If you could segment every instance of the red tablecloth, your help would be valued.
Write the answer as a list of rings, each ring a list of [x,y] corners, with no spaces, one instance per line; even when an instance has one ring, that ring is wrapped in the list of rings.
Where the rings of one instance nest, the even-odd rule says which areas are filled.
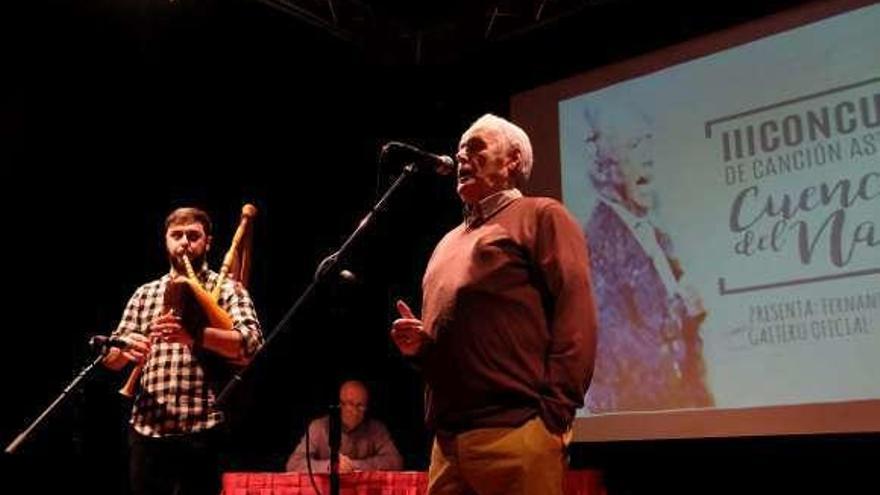
[[[340,475],[340,495],[424,495],[427,487],[427,472],[360,472]],[[295,473],[226,473],[223,477],[223,495],[317,495],[312,487],[307,474]],[[566,478],[566,495],[606,495],[600,471],[568,471]],[[315,482],[322,494],[329,495],[329,477],[325,474],[315,474]]]

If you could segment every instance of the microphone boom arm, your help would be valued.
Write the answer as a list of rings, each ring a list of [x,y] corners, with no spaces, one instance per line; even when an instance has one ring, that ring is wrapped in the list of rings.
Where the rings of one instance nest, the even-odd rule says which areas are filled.
[[[251,359],[250,363],[235,373],[217,397],[216,404],[219,408],[224,407],[236,388],[242,383],[260,360],[262,355],[266,354],[276,339],[289,325],[293,318],[303,305],[315,295],[317,289],[331,277],[339,274],[338,266],[346,259],[354,244],[371,225],[376,216],[387,209],[387,204],[393,195],[416,171],[415,163],[409,163],[380,199],[365,216],[339,249],[327,257],[318,265],[313,280],[282,318],[265,339],[263,346],[259,348]]]

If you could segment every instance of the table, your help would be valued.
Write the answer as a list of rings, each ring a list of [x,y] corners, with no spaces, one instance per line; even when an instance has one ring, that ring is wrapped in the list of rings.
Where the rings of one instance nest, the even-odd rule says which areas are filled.
[[[427,486],[427,473],[414,471],[392,472],[388,471],[348,473],[340,475],[340,495],[425,495]],[[223,495],[317,495],[306,473],[231,472],[223,475]],[[566,473],[565,490],[566,495],[605,495],[606,491],[602,480],[601,472],[589,470],[573,470]],[[329,495],[329,476],[325,474],[314,474],[315,483],[323,495]]]

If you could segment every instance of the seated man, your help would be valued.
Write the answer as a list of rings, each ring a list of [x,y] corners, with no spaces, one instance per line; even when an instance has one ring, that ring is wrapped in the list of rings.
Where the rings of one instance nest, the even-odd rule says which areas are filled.
[[[373,419],[365,419],[365,412],[368,405],[368,392],[365,385],[358,381],[347,381],[339,388],[342,431],[340,449],[339,472],[344,473],[358,471],[400,470],[402,466],[402,459],[395,446],[388,431],[382,423]],[[329,472],[330,459],[329,436],[329,416],[325,416],[310,422],[308,436],[305,435],[287,461],[286,472],[308,472],[307,464],[306,443],[308,437],[308,454],[311,458],[311,468],[313,472],[324,473]]]

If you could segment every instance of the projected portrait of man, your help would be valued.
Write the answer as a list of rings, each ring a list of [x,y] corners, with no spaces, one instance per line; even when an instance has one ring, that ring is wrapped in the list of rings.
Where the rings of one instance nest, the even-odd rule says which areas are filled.
[[[598,199],[585,229],[590,250],[595,293],[599,311],[599,328],[597,358],[593,381],[586,397],[587,408],[593,413],[671,409],[712,406],[714,401],[706,383],[700,327],[706,315],[699,293],[682,281],[684,270],[674,253],[671,239],[651,221],[656,199],[654,187],[653,134],[651,121],[640,112],[616,106],[606,109],[595,107],[586,109],[587,132],[585,138],[589,175]]]

